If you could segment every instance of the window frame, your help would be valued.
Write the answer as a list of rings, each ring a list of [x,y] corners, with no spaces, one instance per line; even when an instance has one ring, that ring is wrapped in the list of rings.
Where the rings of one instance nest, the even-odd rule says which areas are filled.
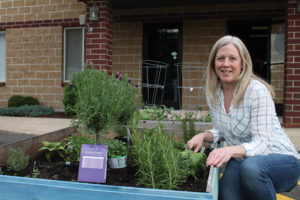
[[[5,64],[4,69],[5,67],[4,73],[5,71],[4,76],[4,82],[3,80],[2,82],[0,78],[0,83],[5,83],[7,79],[6,72],[7,68],[6,55],[7,48],[6,41],[7,43],[6,36],[6,31],[0,31],[0,34],[4,34],[5,40],[4,49],[5,47],[4,56],[4,66]]]
[[[84,27],[67,27],[63,29],[64,38],[63,45],[64,43],[63,54],[63,82],[71,82],[71,80],[67,80],[66,77],[66,58],[67,52],[66,47],[66,34],[67,30],[72,30],[81,29],[82,31],[82,67],[85,62],[85,53],[86,49],[85,44],[86,32],[86,28]]]

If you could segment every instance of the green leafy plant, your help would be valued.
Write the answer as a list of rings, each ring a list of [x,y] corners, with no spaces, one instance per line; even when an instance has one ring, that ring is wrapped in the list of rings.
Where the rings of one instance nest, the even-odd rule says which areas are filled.
[[[203,116],[202,121],[203,122],[212,122],[212,118],[210,114],[209,114],[205,116]]]
[[[164,120],[168,120],[168,115],[172,113],[170,112],[175,109],[173,108],[168,108],[164,105],[160,106],[162,107],[155,106],[151,106],[153,107],[146,106],[142,109],[140,111],[140,115],[142,120],[156,120],[160,121]]]
[[[193,117],[193,113],[189,112],[191,113],[185,113],[185,117],[182,120],[183,137],[183,138],[185,142],[185,143],[195,135],[196,135],[195,124],[196,119],[194,118]]]
[[[43,107],[39,105],[22,105],[24,106],[16,107],[0,108],[0,116],[23,116],[34,117],[46,115],[51,115],[55,112],[54,111],[53,107]]]
[[[122,157],[127,155],[128,149],[126,143],[121,141],[117,139],[109,139],[104,142],[105,143],[103,144],[108,146],[108,158],[115,158]]]
[[[64,97],[62,103],[63,101],[65,113],[68,115],[73,116],[76,114],[74,110],[74,106],[75,106],[77,100],[76,93],[76,87],[71,81],[71,83],[66,85],[64,89]]]
[[[38,99],[31,96],[24,96],[26,97],[19,95],[15,95],[11,96],[8,100],[8,107],[18,107],[26,105],[39,105],[39,103]]]
[[[187,146],[185,150],[181,152],[181,160],[185,162],[186,164],[187,169],[189,169],[196,179],[197,176],[204,175],[207,173],[206,165],[205,165],[207,157],[205,153],[199,152],[200,153],[195,153],[188,147]]]
[[[130,80],[127,75],[121,76],[120,74],[113,76],[114,75],[109,76],[106,70],[101,71],[93,69],[92,65],[90,69],[85,66],[83,71],[78,73],[74,73],[72,82],[76,85],[76,94],[77,100],[74,109],[77,119],[73,120],[73,123],[79,127],[89,130],[99,138],[104,134],[105,134],[107,129],[116,126],[125,126],[132,117],[134,112],[139,109],[140,105],[139,102],[135,98],[137,89]]]
[[[179,184],[187,179],[187,177],[191,175],[191,171],[188,171],[186,167],[186,163],[181,161],[180,156],[180,151],[176,147],[174,137],[171,133],[171,135],[165,133],[161,124],[151,130],[146,131],[136,134],[132,134],[132,144],[130,153],[133,159],[132,161],[135,166],[137,166],[137,174],[139,177],[139,182],[144,185],[151,188],[172,189],[178,188]]]
[[[51,162],[53,157],[58,156],[64,159],[64,153],[63,155],[65,143],[61,142],[54,142],[44,141],[42,142],[44,146],[39,149],[39,151],[44,151],[45,153],[46,160],[49,162]]]
[[[38,168],[34,168],[36,169],[33,169],[32,176],[34,178],[38,178],[40,174],[40,172]]]
[[[7,162],[8,168],[11,170],[18,172],[24,169],[28,166],[29,158],[29,156],[25,156],[24,151],[20,148],[18,147],[17,149],[11,148],[9,154],[9,158]]]
[[[32,173],[32,177],[34,178],[38,178],[38,177],[40,174],[40,172],[38,168],[36,168],[36,161],[34,161],[34,164]]]
[[[65,139],[66,144],[64,149],[65,159],[66,162],[79,162],[80,160],[80,156],[81,148],[82,144],[94,144],[96,139],[88,137],[88,135],[72,134],[71,136]]]

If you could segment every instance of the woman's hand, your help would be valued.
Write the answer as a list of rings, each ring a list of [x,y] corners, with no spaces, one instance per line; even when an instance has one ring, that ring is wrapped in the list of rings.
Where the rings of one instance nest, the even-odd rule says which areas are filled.
[[[191,138],[187,143],[187,144],[192,150],[193,148],[195,153],[196,153],[200,150],[203,145],[203,143],[204,141],[211,142],[213,141],[213,134],[209,132],[204,132],[199,134],[198,134]]]
[[[227,163],[232,157],[240,158],[245,156],[245,148],[242,146],[231,146],[229,147],[225,147],[216,149],[212,151],[211,152],[208,157],[207,159],[206,166],[208,167],[212,165],[217,168],[222,166],[222,165]]]
[[[223,147],[225,148],[214,149],[216,150],[211,151],[207,159],[206,166],[208,167],[212,165],[217,168],[228,162],[231,158],[231,154],[227,147]]]
[[[191,148],[189,149],[194,149],[194,152],[197,153],[201,148],[203,144],[204,140],[204,135],[205,134],[201,133],[199,134],[198,134],[191,138],[187,143],[187,145]]]

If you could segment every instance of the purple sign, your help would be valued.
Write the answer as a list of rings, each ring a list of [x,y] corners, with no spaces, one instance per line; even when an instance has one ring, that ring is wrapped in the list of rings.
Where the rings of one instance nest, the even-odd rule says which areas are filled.
[[[100,145],[86,144],[82,144],[81,151],[79,170],[78,177],[78,181],[83,182],[88,182],[105,183],[106,181],[107,159],[107,153],[108,147],[106,146]]]

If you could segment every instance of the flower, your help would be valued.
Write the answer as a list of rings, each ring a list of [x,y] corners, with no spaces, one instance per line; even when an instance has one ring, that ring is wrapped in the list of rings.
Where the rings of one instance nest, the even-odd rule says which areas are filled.
[[[120,82],[123,78],[123,75],[121,73],[119,78]]]
[[[128,83],[131,83],[132,79],[130,77],[128,80]]]
[[[136,87],[139,87],[140,86],[140,82],[136,82],[138,83],[134,86]]]
[[[118,72],[115,74],[115,78],[119,78],[120,72]]]

